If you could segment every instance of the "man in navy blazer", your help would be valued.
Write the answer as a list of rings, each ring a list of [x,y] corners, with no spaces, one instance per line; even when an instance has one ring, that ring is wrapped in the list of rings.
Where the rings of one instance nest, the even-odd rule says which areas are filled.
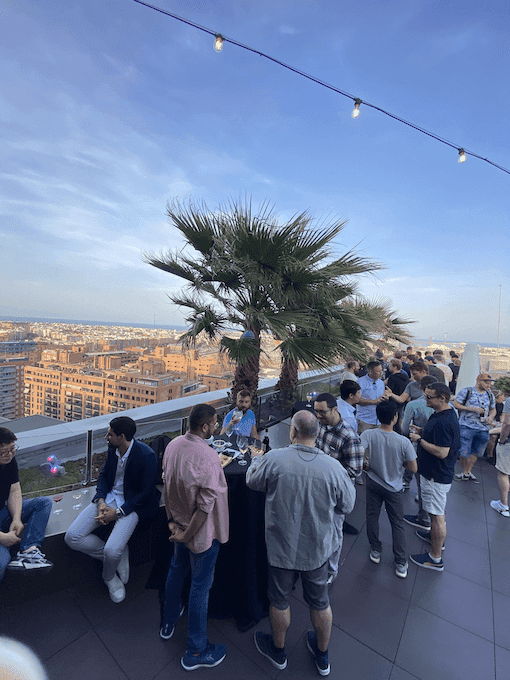
[[[136,423],[129,417],[121,416],[113,419],[106,435],[108,446],[107,458],[98,479],[96,494],[89,506],[83,510],[70,527],[65,536],[65,543],[73,549],[83,552],[103,562],[103,570],[102,575],[113,602],[120,603],[125,597],[125,586],[129,578],[129,564],[128,541],[141,518],[150,518],[156,516],[159,505],[159,492],[156,487],[157,465],[155,454],[150,447],[134,439]],[[109,539],[105,542],[92,532],[102,525],[113,524]]]

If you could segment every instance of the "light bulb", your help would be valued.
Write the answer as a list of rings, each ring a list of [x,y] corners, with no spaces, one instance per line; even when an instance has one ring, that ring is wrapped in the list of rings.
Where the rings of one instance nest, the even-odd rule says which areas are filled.
[[[360,113],[360,106],[362,102],[362,100],[358,98],[357,98],[355,99],[354,100],[355,106],[351,114],[354,119],[358,117]]]
[[[216,34],[215,36],[214,49],[216,52],[221,52],[223,48],[223,39],[221,35],[220,34]]]
[[[465,152],[464,149],[460,148],[459,150],[458,148],[459,155],[458,162],[461,163],[465,162],[467,157]]]

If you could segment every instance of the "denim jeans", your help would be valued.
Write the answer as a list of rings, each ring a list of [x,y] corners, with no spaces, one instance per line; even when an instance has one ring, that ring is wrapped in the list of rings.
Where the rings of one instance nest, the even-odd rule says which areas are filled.
[[[366,504],[367,533],[371,549],[381,553],[382,545],[379,539],[379,518],[383,500],[392,529],[393,547],[394,557],[396,564],[406,564],[406,551],[405,534],[403,517],[402,496],[401,492],[391,492],[375,482],[367,476]]]
[[[174,543],[174,553],[167,576],[163,619],[163,623],[173,625],[177,622],[182,606],[182,591],[185,578],[191,569],[191,586],[188,604],[188,651],[192,654],[200,653],[205,650],[208,644],[207,631],[207,613],[209,593],[214,577],[214,571],[220,543],[214,539],[211,548],[201,553],[194,553],[181,543]]]
[[[44,497],[33,498],[22,502],[21,522],[25,525],[23,536],[21,542],[15,546],[17,550],[22,551],[34,545],[39,547],[42,545],[48,520],[51,512],[52,502],[50,498]],[[0,544],[0,580],[3,578],[6,566],[10,562],[11,557],[9,548]],[[6,505],[0,512],[0,531],[8,533],[12,518]]]

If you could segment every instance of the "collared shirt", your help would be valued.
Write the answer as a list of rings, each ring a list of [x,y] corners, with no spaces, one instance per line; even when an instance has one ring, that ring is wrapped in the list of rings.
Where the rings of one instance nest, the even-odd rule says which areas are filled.
[[[337,408],[340,415],[345,422],[353,429],[356,434],[357,431],[357,424],[355,414],[356,408],[339,397],[337,400]]]
[[[362,399],[376,400],[384,394],[385,388],[383,381],[379,379],[375,381],[366,374],[358,380],[361,389],[360,391],[360,395]],[[362,421],[369,424],[379,424],[376,414],[376,405],[363,406],[358,403],[357,410],[357,418]]]
[[[320,567],[339,547],[342,534],[341,527],[343,522],[334,522],[334,515],[344,516],[353,510],[355,499],[355,489],[343,467],[317,449],[297,444],[285,448],[272,450],[261,457],[254,457],[246,475],[246,483],[252,489],[266,493],[265,506],[265,531],[268,559],[270,566],[301,571],[309,571]]]
[[[362,471],[364,451],[358,435],[340,418],[336,425],[329,427],[319,424],[319,430],[316,441],[316,447],[337,460],[345,467],[350,477],[353,478],[360,475]]]
[[[482,418],[487,417],[491,409],[495,409],[495,399],[493,393],[489,391],[478,392],[475,386],[471,388],[463,388],[454,399],[460,404],[472,407],[480,407],[484,409],[484,415],[469,411],[459,410],[459,426],[484,431],[488,431],[491,427],[486,421],[482,421]],[[472,391],[468,400],[467,398],[469,389]]]
[[[121,456],[117,448],[116,452],[118,459],[114,482],[112,489],[106,496],[105,501],[109,506],[114,502],[117,508],[121,508],[125,504],[124,491],[124,478],[127,462],[134,443],[134,438],[130,443],[128,448],[124,456]]]
[[[222,543],[227,542],[229,533],[228,490],[223,470],[217,453],[198,436],[188,432],[171,441],[166,448],[163,461],[163,466],[165,505],[169,517],[180,526],[187,528],[197,508],[206,513],[207,517],[204,524],[186,545],[193,553],[202,553],[210,548],[214,539]]]
[[[232,430],[236,434],[248,436],[251,436],[252,426],[256,424],[256,420],[254,412],[249,408],[239,422],[233,425]],[[222,427],[227,427],[232,419],[233,414],[236,409],[232,409],[229,413],[227,413],[224,419]]]

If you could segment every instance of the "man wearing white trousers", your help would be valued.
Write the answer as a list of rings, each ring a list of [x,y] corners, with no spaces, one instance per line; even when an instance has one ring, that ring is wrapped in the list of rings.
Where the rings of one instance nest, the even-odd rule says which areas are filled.
[[[89,506],[83,510],[70,527],[65,536],[65,542],[71,548],[85,553],[103,562],[102,576],[113,602],[118,603],[125,599],[125,586],[129,578],[129,563],[128,542],[141,518],[150,518],[157,514],[159,503],[159,492],[156,488],[157,466],[155,454],[150,447],[134,439],[136,423],[129,417],[121,416],[113,419],[106,435],[108,446],[107,460],[100,473],[95,496]],[[105,526],[114,524],[106,543],[92,532],[101,526]]]

